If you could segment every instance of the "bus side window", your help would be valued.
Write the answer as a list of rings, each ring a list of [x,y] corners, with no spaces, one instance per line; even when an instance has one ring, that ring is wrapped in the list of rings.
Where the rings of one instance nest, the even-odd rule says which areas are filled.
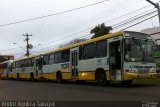
[[[15,63],[13,61],[12,65],[12,69],[15,68]]]
[[[36,61],[36,64],[39,70],[41,70],[43,65],[41,64],[43,64],[42,60],[44,59],[40,58]]]
[[[21,64],[21,62],[19,61],[16,62],[16,67],[19,68],[20,68]]]
[[[31,59],[28,59],[28,67],[31,67]]]
[[[91,43],[91,44],[84,45],[83,52],[83,59],[91,59],[95,57],[96,49],[96,44],[95,43]]]
[[[105,40],[101,41],[98,41],[96,44],[96,56],[97,58],[106,57],[107,55],[107,41]]]
[[[45,55],[43,58],[43,65],[47,65],[49,62],[49,55]]]
[[[13,64],[9,64],[8,67],[10,72],[12,72],[12,68]]]
[[[83,57],[83,46],[80,46],[79,49],[79,60],[82,60],[83,59],[82,55]]]
[[[49,55],[49,64],[53,64],[54,62],[54,54],[53,53]]]
[[[33,57],[31,60],[31,65],[33,68],[35,60]]]
[[[28,59],[24,60],[24,67],[27,67],[28,65],[28,60],[26,60]]]
[[[54,55],[54,63],[60,63],[61,61],[61,50],[60,52],[56,52]]]
[[[68,48],[67,50],[63,50],[61,56],[61,62],[68,62],[70,57],[70,50]]]

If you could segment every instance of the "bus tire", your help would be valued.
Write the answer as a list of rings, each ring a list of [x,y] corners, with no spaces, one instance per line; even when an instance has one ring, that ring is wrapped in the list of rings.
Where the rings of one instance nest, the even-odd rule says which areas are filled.
[[[131,84],[133,80],[124,80],[126,81],[121,81],[121,84],[125,86],[131,85]]]
[[[30,75],[30,81],[34,81],[34,74],[32,72]]]
[[[8,73],[6,79],[9,80],[9,78]]]
[[[56,80],[58,83],[62,83],[62,74],[59,70],[56,74]]]
[[[17,73],[17,77],[16,80],[20,80],[19,73]]]
[[[106,85],[106,74],[104,70],[102,69],[98,69],[95,74],[96,74],[95,77],[95,78],[97,82],[97,84],[101,86]]]

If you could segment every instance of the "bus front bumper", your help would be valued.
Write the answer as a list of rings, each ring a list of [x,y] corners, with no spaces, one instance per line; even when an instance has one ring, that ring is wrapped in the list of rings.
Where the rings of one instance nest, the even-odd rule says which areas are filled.
[[[144,74],[140,73],[134,73],[126,72],[125,75],[125,80],[138,79],[145,79],[156,78],[157,77],[157,73],[142,73]]]

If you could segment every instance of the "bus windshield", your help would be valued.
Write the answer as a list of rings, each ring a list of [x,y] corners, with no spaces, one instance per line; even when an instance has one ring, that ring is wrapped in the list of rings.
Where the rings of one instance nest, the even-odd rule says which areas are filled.
[[[125,48],[126,46],[125,51],[125,61],[130,62],[154,62],[153,49],[153,41],[149,40],[131,38],[127,38],[126,40],[125,38]]]

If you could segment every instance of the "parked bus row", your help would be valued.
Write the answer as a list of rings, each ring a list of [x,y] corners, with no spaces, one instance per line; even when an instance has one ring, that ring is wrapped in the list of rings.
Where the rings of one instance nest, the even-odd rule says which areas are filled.
[[[38,55],[18,59],[11,61],[0,63],[0,68],[3,69],[3,78],[14,79],[18,80],[23,79],[35,80],[42,79],[52,80],[56,81],[61,82],[69,80],[82,81],[97,81],[97,83],[102,85],[109,81],[119,81],[123,83],[130,84],[133,80],[138,79],[156,78],[157,73],[156,72],[156,65],[153,53],[153,47],[154,43],[150,36],[146,34],[138,32],[128,31],[121,31],[106,35],[96,38],[88,40],[58,49],[45,53]],[[3,66],[4,63],[8,64],[7,66]]]

